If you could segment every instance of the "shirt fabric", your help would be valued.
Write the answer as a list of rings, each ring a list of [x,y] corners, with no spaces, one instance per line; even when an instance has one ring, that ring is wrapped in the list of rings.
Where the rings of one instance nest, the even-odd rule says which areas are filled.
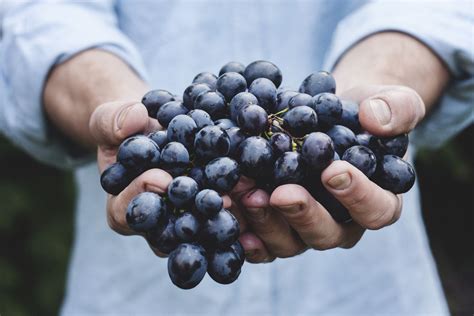
[[[114,53],[126,62],[153,87],[181,93],[198,71],[216,72],[228,60],[237,60],[246,63],[259,59],[270,60],[279,66],[284,76],[283,85],[294,88],[311,72],[324,68],[330,70],[345,51],[365,37],[384,30],[396,30],[410,34],[428,45],[448,66],[453,79],[439,104],[413,134],[412,141],[416,144],[438,145],[473,121],[474,62],[472,37],[473,17],[472,2],[382,1],[207,1],[140,1],[98,1],[38,1],[25,3],[9,13],[4,22],[4,37],[0,46],[0,129],[5,135],[39,160],[64,168],[73,167],[78,191],[75,221],[75,236],[62,315],[222,315],[265,314],[274,315],[371,315],[444,314],[448,312],[421,218],[417,186],[405,195],[403,215],[396,224],[378,231],[367,231],[356,246],[349,250],[309,251],[297,257],[259,265],[245,264],[238,280],[230,286],[218,285],[207,276],[196,289],[184,291],[174,287],[168,278],[166,260],[155,257],[142,237],[124,237],[113,232],[107,225],[105,210],[106,195],[100,187],[97,167],[90,157],[73,155],[49,126],[41,104],[42,89],[51,67],[88,48],[97,47]]]

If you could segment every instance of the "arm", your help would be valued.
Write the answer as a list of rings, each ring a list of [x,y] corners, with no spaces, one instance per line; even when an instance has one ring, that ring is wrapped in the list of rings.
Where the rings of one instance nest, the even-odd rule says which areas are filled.
[[[397,196],[379,187],[353,166],[343,161],[335,161],[322,174],[321,180],[325,186],[350,212],[354,222],[347,224],[340,224],[335,222],[324,207],[312,198],[309,193],[300,186],[294,185],[285,185],[278,188],[270,196],[262,190],[258,190],[251,194],[241,194],[242,205],[248,210],[244,213],[257,236],[249,234],[244,236],[243,245],[254,249],[248,260],[255,262],[269,261],[274,257],[286,257],[295,255],[309,247],[321,250],[337,247],[349,248],[355,245],[361,237],[365,229],[378,229],[392,224],[400,217],[402,205],[401,195]],[[373,134],[382,136],[395,135],[411,131],[424,116],[425,112],[435,104],[449,80],[448,70],[433,52],[412,37],[399,33],[378,33],[367,38],[347,51],[339,61],[334,71],[338,87],[337,93],[345,98],[354,99],[360,103],[359,118],[363,127]],[[290,227],[296,230],[298,238],[292,233]],[[247,188],[237,188],[243,192]]]

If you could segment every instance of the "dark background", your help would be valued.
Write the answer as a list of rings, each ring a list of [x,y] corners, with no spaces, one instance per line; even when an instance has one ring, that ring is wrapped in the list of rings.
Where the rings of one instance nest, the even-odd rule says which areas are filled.
[[[71,173],[59,171],[38,163],[11,145],[5,139],[0,138],[0,245],[1,253],[0,259],[0,315],[52,315],[57,314],[64,292],[66,270],[72,242],[73,227],[74,185]],[[440,149],[433,151],[421,150],[416,161],[416,165],[421,188],[424,214],[430,241],[452,313],[457,314],[473,315],[474,311],[474,177],[473,154],[474,125],[467,129]]]

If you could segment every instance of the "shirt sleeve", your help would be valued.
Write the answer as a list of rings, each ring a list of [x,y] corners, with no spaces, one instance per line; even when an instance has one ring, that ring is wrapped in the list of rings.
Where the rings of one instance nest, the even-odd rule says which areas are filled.
[[[140,76],[145,79],[146,75],[141,57],[131,41],[120,31],[113,1],[77,1],[31,2],[18,6],[7,14],[4,21],[3,38],[0,44],[0,131],[14,143],[39,160],[63,168],[70,168],[91,160],[95,155],[72,149],[71,140],[67,141],[49,125],[42,104],[42,95],[45,81],[52,67],[67,60],[77,53],[92,48],[99,48],[110,52],[120,57]]]
[[[474,14],[473,1],[446,1],[442,2],[413,0],[411,1],[372,1],[363,6],[341,21],[338,26],[325,62],[326,69],[333,69],[340,57],[354,45],[368,36],[383,31],[399,31],[414,37],[430,48],[447,65],[452,76],[452,81],[437,105],[417,127],[411,134],[411,140],[416,146],[431,147],[438,147],[445,141],[469,125],[473,123],[474,119],[473,109],[474,105]]]

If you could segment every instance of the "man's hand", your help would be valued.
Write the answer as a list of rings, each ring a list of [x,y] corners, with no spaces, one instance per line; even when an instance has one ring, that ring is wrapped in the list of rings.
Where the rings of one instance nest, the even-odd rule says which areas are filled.
[[[247,251],[247,259],[252,262],[268,262],[277,257],[288,257],[296,255],[310,248],[322,250],[338,247],[347,248],[353,247],[360,239],[366,229],[378,229],[393,224],[401,215],[402,197],[381,188],[371,181],[360,171],[345,161],[335,161],[323,171],[321,180],[326,189],[348,209],[354,221],[350,223],[341,224],[334,221],[328,211],[301,186],[289,184],[278,187],[270,196],[262,190],[255,190],[252,183],[239,184],[234,193],[234,198],[240,201],[241,211],[253,232],[242,235],[241,240]],[[349,50],[339,62],[334,73],[337,83],[340,98],[355,100],[360,104],[359,119],[364,130],[378,136],[393,136],[411,131],[424,116],[426,112],[437,100],[449,78],[447,70],[438,58],[425,46],[409,36],[398,33],[381,33],[368,38]]]

